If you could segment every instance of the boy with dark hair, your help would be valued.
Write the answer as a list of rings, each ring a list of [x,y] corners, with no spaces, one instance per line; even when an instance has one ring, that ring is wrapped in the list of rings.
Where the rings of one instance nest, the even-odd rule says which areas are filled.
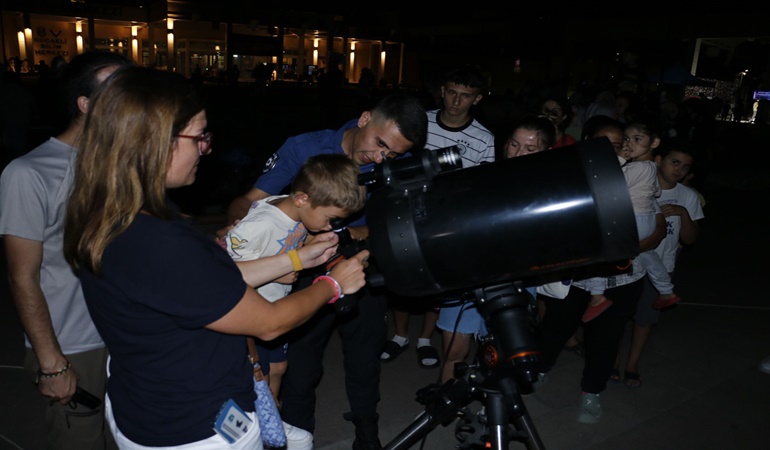
[[[663,240],[654,250],[660,257],[668,273],[673,274],[676,261],[682,246],[693,245],[697,240],[700,222],[704,217],[701,199],[699,193],[681,182],[689,173],[694,161],[694,151],[680,138],[664,138],[655,152],[654,161],[657,167],[657,179],[663,191],[657,201],[665,218],[667,231]],[[637,305],[630,348],[625,368],[624,381],[627,386],[634,388],[640,387],[642,383],[639,367],[639,359],[653,328],[658,322],[661,311],[654,306],[660,296],[649,278],[645,280],[643,293]],[[620,355],[618,355],[613,375],[613,381],[620,381]]]
[[[495,158],[495,142],[493,134],[476,120],[469,112],[484,97],[485,78],[479,68],[467,64],[450,69],[445,75],[440,90],[443,105],[441,109],[427,111],[428,125],[426,149],[431,150],[453,146],[457,146],[461,155],[463,167],[471,167],[482,163],[493,162]],[[425,306],[421,305],[416,310],[424,309],[423,327],[418,339],[417,348],[418,364],[424,368],[436,368],[439,364],[439,353],[431,344],[431,337],[435,331],[439,312],[432,301],[427,301]],[[394,336],[385,343],[380,359],[385,362],[392,361],[406,349],[409,343],[408,332],[409,313],[404,305],[395,305],[393,310]],[[408,299],[411,304],[417,299]],[[414,304],[409,308],[414,310]]]

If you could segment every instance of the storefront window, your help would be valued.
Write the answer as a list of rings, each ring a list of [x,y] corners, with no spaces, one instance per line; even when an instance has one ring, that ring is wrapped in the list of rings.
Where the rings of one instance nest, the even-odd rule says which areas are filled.
[[[180,39],[177,43],[176,47],[177,53],[177,71],[189,77],[194,72],[199,71],[205,77],[216,77],[226,68],[225,45],[224,41],[206,40]]]
[[[131,46],[128,38],[97,38],[95,41],[95,49],[103,51],[109,51],[115,53],[119,53],[125,56],[130,57]],[[87,45],[88,43],[88,39],[86,39]]]

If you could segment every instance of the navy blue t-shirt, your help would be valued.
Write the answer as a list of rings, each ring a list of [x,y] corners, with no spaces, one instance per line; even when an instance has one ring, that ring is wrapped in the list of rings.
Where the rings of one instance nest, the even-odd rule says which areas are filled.
[[[175,446],[204,439],[214,434],[212,427],[218,411],[230,397],[246,411],[254,411],[253,372],[247,358],[248,352],[245,337],[220,333],[203,328],[227,314],[242,298],[248,288],[234,262],[212,239],[182,221],[167,221],[139,213],[132,224],[109,245],[103,255],[101,277],[81,267],[79,273],[89,311],[110,352],[111,357],[108,390],[118,428],[131,440],[144,446]]]
[[[302,134],[288,138],[282,146],[266,162],[262,175],[258,178],[253,187],[257,188],[272,195],[276,195],[292,183],[305,161],[310,157],[321,154],[345,154],[342,145],[342,139],[345,131],[358,126],[358,118],[349,121],[337,130],[322,130]],[[346,225],[353,226],[365,225],[365,219],[362,214],[356,214],[356,220],[351,221]],[[360,168],[362,173],[370,171],[374,168],[374,164],[369,164]]]

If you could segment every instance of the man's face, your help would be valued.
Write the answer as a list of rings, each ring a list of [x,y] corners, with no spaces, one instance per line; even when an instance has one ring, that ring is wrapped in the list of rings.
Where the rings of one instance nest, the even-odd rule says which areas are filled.
[[[403,136],[395,122],[391,120],[373,119],[370,112],[364,112],[359,119],[359,131],[354,138],[350,158],[359,166],[382,163],[385,158],[394,159],[404,154],[412,147],[412,143]]]
[[[452,82],[447,82],[441,89],[441,94],[443,101],[443,109],[447,114],[461,116],[467,114],[471,107],[477,103],[482,97],[477,88],[472,88],[464,85],[456,84]]]

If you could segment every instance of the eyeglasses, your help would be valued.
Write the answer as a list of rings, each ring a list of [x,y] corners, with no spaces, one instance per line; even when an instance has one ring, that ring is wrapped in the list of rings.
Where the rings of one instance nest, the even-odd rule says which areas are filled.
[[[561,117],[563,114],[562,110],[557,108],[551,109],[544,107],[542,108],[541,109],[541,114],[543,115],[555,117]]]
[[[213,136],[212,131],[208,131],[198,136],[181,135],[177,135],[174,137],[181,138],[185,138],[192,139],[198,145],[199,153],[201,156],[210,154],[212,150],[211,144]]]

